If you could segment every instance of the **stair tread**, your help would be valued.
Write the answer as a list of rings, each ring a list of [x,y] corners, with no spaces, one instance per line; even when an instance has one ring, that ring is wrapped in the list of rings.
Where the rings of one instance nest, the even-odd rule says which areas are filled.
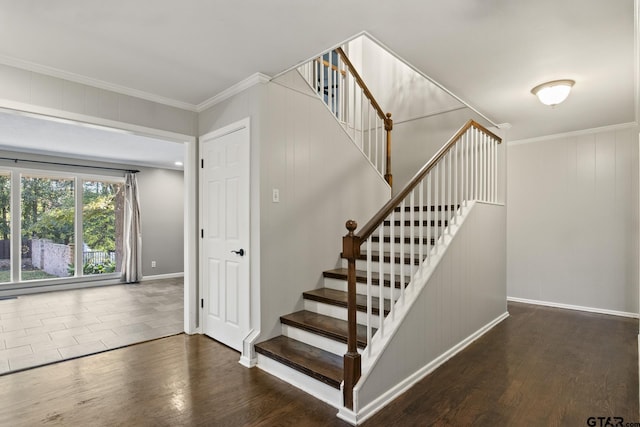
[[[281,323],[291,326],[297,327],[341,342],[346,343],[348,334],[348,322],[343,320],[328,316],[305,310],[300,311],[281,316]],[[366,331],[366,326],[362,325],[357,325],[357,338],[358,346],[362,348],[366,347],[367,342]]]
[[[420,238],[414,237],[413,239],[409,237],[404,237],[404,244],[411,244],[411,243],[419,245],[420,243]],[[434,245],[436,239],[433,237],[428,238],[424,236],[422,240],[422,245],[427,245],[429,244]],[[374,243],[379,243],[380,239],[379,236],[372,236],[370,240]],[[383,236],[383,243],[390,243],[391,241],[390,236]],[[394,243],[400,244],[401,238],[398,236],[394,236]]]
[[[327,278],[332,278],[342,280],[347,280],[348,268],[337,268],[337,269],[329,270],[323,272],[323,276]],[[367,275],[366,271],[360,270],[356,270],[356,282],[366,284],[367,280]],[[373,271],[372,276],[372,285],[379,286],[379,273]],[[383,274],[383,280],[384,286],[389,287],[391,282],[391,278],[390,274]],[[394,275],[394,285],[397,289],[401,287],[401,281],[399,275]]]
[[[326,288],[319,288],[314,290],[303,292],[303,298],[347,308],[347,292]],[[366,295],[358,294],[356,296],[356,302],[357,310],[363,312],[367,312],[367,299]],[[376,297],[372,297],[372,312],[375,316],[379,314],[379,299]],[[390,300],[384,298],[384,315],[386,316],[390,310]]]
[[[414,206],[412,210],[416,212],[423,211],[428,211],[432,212],[439,211],[449,211],[457,209],[456,205],[425,205],[423,206]],[[411,212],[411,207],[407,206],[404,209],[405,212]],[[397,207],[393,210],[396,212],[400,212],[402,210],[401,207]]]
[[[254,345],[256,352],[271,358],[291,368],[303,373],[336,389],[340,389],[340,385],[343,379],[343,358],[339,356],[321,349],[282,335]]]
[[[404,264],[411,264],[413,259],[413,265],[420,265],[421,261],[418,252],[416,251],[412,260],[409,250],[404,255]],[[379,251],[375,250],[371,252],[371,257],[373,262],[379,262],[381,257]],[[385,251],[382,256],[383,262],[386,263],[391,263],[391,257],[390,252]],[[367,260],[367,252],[362,251],[357,259],[360,260]],[[394,258],[394,263],[399,265],[401,257],[399,253],[395,253]],[[343,253],[341,253],[341,258],[345,258]]]
[[[437,225],[439,227],[448,225],[448,220],[422,220],[422,226],[432,226],[432,227]],[[405,219],[404,224],[405,227],[410,227],[412,221],[409,219]],[[402,221],[399,219],[394,219],[394,226],[400,226]],[[420,220],[413,220],[414,225],[419,227],[421,224]],[[391,220],[384,220],[384,226],[388,226],[391,224]]]

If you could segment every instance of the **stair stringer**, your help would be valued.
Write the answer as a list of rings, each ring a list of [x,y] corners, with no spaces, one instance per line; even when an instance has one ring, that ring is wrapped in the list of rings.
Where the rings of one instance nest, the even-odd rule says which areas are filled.
[[[379,333],[372,338],[370,354],[367,349],[362,351],[362,375],[353,391],[354,410],[341,408],[338,417],[355,425],[367,419],[508,316],[506,301],[506,215],[505,206],[471,201],[467,206],[463,206],[457,220],[446,228],[439,246],[422,265],[406,289],[404,299],[398,300],[392,313],[384,321],[383,335]]]

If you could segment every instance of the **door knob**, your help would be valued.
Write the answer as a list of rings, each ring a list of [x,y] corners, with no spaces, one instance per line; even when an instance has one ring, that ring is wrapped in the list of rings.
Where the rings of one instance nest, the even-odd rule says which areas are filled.
[[[237,251],[233,250],[231,252],[238,255],[243,256],[244,256],[245,252],[242,248]]]

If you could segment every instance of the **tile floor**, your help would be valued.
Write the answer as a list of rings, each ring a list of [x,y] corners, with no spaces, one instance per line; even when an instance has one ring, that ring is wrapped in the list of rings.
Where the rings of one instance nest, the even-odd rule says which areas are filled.
[[[183,278],[147,281],[132,285],[118,285],[20,296],[16,299],[0,300],[0,375],[19,370],[103,351],[183,332]]]

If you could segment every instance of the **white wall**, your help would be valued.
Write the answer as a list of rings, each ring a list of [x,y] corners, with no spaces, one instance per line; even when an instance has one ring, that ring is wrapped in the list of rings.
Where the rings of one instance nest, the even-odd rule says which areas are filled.
[[[341,248],[341,236],[347,233],[343,223],[352,217],[362,224],[390,197],[388,186],[349,139],[327,109],[296,72],[292,71],[273,82],[254,86],[201,113],[199,131],[201,135],[247,117],[251,118],[251,143],[252,223],[257,218],[258,224],[252,224],[252,247],[258,242],[260,250],[253,249],[251,285],[252,301],[252,327],[261,329],[260,342],[281,333],[279,316],[302,309],[302,292],[320,286],[322,271],[338,265]],[[280,203],[272,203],[272,188],[280,189]],[[253,271],[256,253],[259,253],[257,271]]]
[[[80,119],[95,122],[92,118],[124,123],[188,135],[194,135],[196,129],[197,113],[94,87],[9,66],[0,64],[0,107],[11,108],[73,119]]]
[[[406,309],[398,302],[396,316],[405,316],[401,324],[391,337],[383,353],[372,368],[356,385],[357,409],[362,417],[367,417],[438,366],[506,315],[506,238],[505,231],[506,211],[504,206],[481,203],[475,203],[443,254],[425,284],[412,282],[411,286],[422,287],[413,303]],[[368,362],[365,354],[362,365]]]
[[[342,236],[346,234],[345,221],[355,219],[361,227],[390,197],[389,187],[347,135],[326,107],[304,82],[297,72],[293,70],[268,86],[268,108],[265,115],[262,154],[262,182],[263,186],[261,210],[262,252],[262,273],[263,293],[263,332],[267,337],[280,334],[279,316],[302,308],[302,292],[322,286],[322,272],[339,265],[342,246]],[[280,203],[272,203],[271,188],[280,189]]]
[[[492,126],[484,118],[429,80],[418,73],[374,42],[365,37],[361,37],[349,43],[349,56],[373,95],[385,112],[391,112],[394,123],[392,134],[392,169],[394,192],[401,190],[421,167],[443,146],[456,131],[471,118],[487,127]]]
[[[507,229],[508,277],[508,296],[518,298],[628,313],[638,313],[638,127],[618,130],[594,130],[571,136],[559,136],[535,142],[510,144],[508,150],[507,189],[508,211]]]

